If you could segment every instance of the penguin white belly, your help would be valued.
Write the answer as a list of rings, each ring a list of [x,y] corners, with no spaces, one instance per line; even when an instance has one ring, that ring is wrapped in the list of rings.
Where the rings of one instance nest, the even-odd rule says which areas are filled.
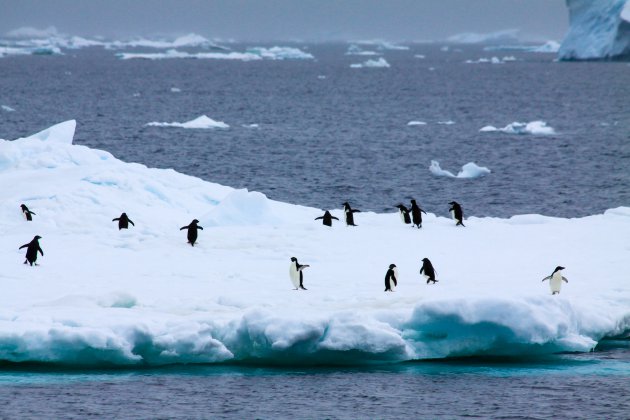
[[[558,272],[557,272],[553,274],[551,279],[550,280],[550,288],[552,293],[559,293],[561,289],[562,281],[562,274]]]
[[[404,214],[402,211],[399,211],[399,215],[402,222],[405,223],[405,219]]]
[[[396,282],[399,282],[399,279],[397,267],[393,269],[394,275],[395,279],[396,277]],[[397,286],[392,279],[390,283],[391,290],[394,292]]]
[[[295,265],[296,264],[291,264],[289,269],[290,279],[295,289],[298,289],[299,287],[300,282],[299,281],[300,277],[300,273],[297,269]]]
[[[453,220],[457,219],[455,218],[455,214],[454,210],[450,210],[450,213]]]

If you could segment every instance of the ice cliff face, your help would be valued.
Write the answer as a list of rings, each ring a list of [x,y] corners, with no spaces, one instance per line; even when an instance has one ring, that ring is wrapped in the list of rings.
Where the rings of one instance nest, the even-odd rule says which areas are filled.
[[[623,59],[630,59],[630,1],[624,0],[566,0],[570,16],[570,28],[559,50],[559,59],[564,60]]]

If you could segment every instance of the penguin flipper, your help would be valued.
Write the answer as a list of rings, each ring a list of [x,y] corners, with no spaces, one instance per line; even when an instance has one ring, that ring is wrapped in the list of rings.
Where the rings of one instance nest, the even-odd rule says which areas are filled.
[[[562,280],[567,283],[568,283],[568,279],[563,276],[562,275]]]
[[[550,280],[552,276],[550,276],[552,275],[548,276],[542,279],[542,283],[543,282],[546,280]]]
[[[43,250],[40,248],[38,248],[38,251],[42,254],[40,255],[44,256]]]
[[[134,222],[129,219],[128,222],[129,220],[129,224],[130,223],[134,226],[135,226]]]
[[[333,216],[330,218],[337,220],[339,220],[339,218]]]
[[[203,230],[204,230],[203,227],[199,226],[197,226],[198,229]]]
[[[186,229],[188,229],[188,226],[183,226],[185,227],[181,227],[180,230],[180,231]]]
[[[314,219],[315,220],[319,220],[323,219],[323,216],[321,216]]]
[[[297,271],[302,271],[304,269],[308,267],[310,267],[310,265],[306,265],[308,264],[304,265],[299,265],[297,269],[299,270]]]
[[[118,221],[121,219],[119,218],[116,218],[112,219],[112,221]]]
[[[21,249],[27,247],[28,247],[29,244],[26,244],[19,247],[19,249]]]

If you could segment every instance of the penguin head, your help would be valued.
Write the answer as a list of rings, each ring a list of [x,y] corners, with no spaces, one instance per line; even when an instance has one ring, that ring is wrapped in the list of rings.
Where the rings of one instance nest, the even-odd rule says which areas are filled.
[[[34,240],[38,240],[42,238],[41,236],[37,235],[34,237]]]
[[[297,258],[295,257],[291,257],[290,261],[291,260],[293,262],[297,262]]]
[[[127,217],[127,216],[125,212],[124,211],[121,215],[121,217]]]
[[[347,201],[341,204],[346,208],[346,207],[350,207],[349,203]]]
[[[566,268],[565,267],[559,266],[557,266],[554,271],[554,273],[562,270]]]
[[[422,261],[425,262],[429,262],[431,261],[427,258],[423,258]]]
[[[458,203],[454,201],[449,202],[450,205],[457,205]]]
[[[190,223],[195,224],[199,223],[199,220],[195,219],[194,218],[192,222]]]
[[[416,200],[415,199],[411,199],[411,203],[414,204],[416,204]]]
[[[324,214],[325,215],[331,215],[329,211],[327,209]]]
[[[20,207],[23,211],[26,211],[27,210],[27,206],[25,204],[21,204]]]
[[[394,264],[390,264],[389,266],[389,270],[390,269],[396,268],[396,265]]]

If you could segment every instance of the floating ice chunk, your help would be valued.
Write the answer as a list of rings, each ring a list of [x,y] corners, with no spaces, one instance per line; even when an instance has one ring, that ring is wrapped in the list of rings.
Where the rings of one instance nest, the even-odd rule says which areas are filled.
[[[438,121],[438,124],[443,125],[451,125],[455,124],[455,122],[451,120],[448,120],[444,121]]]
[[[254,123],[252,124],[244,124],[243,127],[248,128],[259,128],[259,124]]]
[[[347,52],[344,54],[346,55],[370,56],[379,55],[381,54],[374,51],[370,51],[361,49],[359,46],[353,44],[349,46]]]
[[[246,49],[246,53],[255,55],[265,59],[280,60],[294,60],[315,59],[312,54],[304,52],[297,48],[275,46],[270,48],[258,47],[254,47]]]
[[[4,111],[9,112],[14,112],[15,110],[15,109],[11,107],[6,105],[2,105],[0,108]]]
[[[448,46],[444,46],[440,48],[440,51],[444,52],[448,52],[450,49],[450,47]]]
[[[171,92],[176,93],[180,93],[181,91],[181,89],[176,87],[171,87],[170,90]]]
[[[517,61],[516,57],[512,56],[506,56],[502,58],[501,58],[494,56],[490,58],[481,58],[477,60],[466,60],[465,63],[470,64],[490,63],[493,64],[502,64],[506,62],[508,62]]]
[[[381,57],[377,60],[368,60],[363,63],[359,63],[353,64],[350,65],[351,68],[389,68],[390,64],[382,57]]]
[[[501,132],[509,134],[521,134],[544,135],[550,135],[555,134],[555,130],[552,127],[548,126],[546,122],[542,121],[533,121],[528,123],[514,122],[502,128],[498,128],[490,125],[482,127],[479,131],[482,132]]]
[[[413,56],[416,58],[421,59],[425,59],[426,57],[425,55],[421,54],[417,54]]]
[[[263,58],[258,55],[250,53],[228,52],[230,53],[218,52],[211,52],[191,53],[172,49],[162,53],[128,53],[124,52],[115,54],[117,57],[124,60],[133,59],[146,59],[150,60],[171,59],[179,59],[183,58],[188,59],[209,59],[232,60],[239,60],[244,61],[259,60]]]
[[[210,118],[205,115],[203,115],[195,119],[184,123],[174,122],[169,123],[165,122],[151,122],[145,125],[148,126],[163,127],[173,127],[191,129],[207,129],[218,128],[225,129],[229,128],[229,125],[221,121],[216,121]]]
[[[477,165],[473,162],[470,162],[462,166],[462,168],[456,176],[452,172],[442,169],[438,161],[432,160],[429,169],[432,174],[436,176],[467,179],[472,178],[477,178],[492,173],[489,169],[485,167],[481,167]]]
[[[422,121],[410,121],[406,124],[409,126],[414,126],[427,125],[427,123]]]
[[[321,80],[323,80],[327,78],[327,76],[323,75],[318,75],[317,78]]]

